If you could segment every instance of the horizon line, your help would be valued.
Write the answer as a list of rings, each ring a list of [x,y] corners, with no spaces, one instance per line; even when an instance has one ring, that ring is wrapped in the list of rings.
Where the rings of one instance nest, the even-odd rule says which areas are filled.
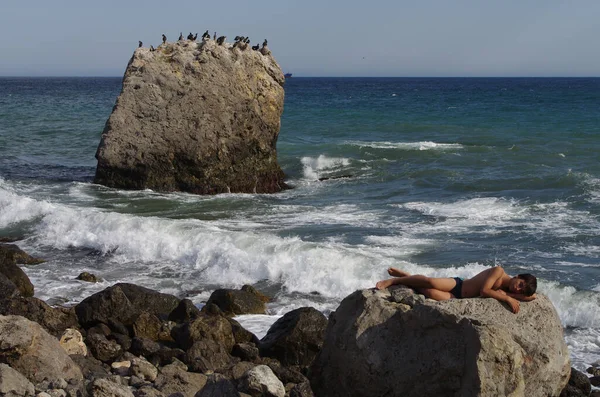
[[[488,76],[336,76],[332,75],[326,76],[293,76],[293,72],[291,79],[306,78],[407,78],[405,79],[414,78],[437,78],[441,79],[446,78],[550,78],[600,78],[600,75],[594,76],[562,76],[558,75],[554,76],[495,76],[492,75]],[[84,75],[35,75],[31,76],[21,75],[0,75],[0,78],[123,78],[123,76]]]

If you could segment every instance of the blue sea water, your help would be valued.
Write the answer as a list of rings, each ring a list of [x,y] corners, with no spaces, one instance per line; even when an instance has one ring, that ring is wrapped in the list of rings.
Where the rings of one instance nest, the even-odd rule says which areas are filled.
[[[164,194],[151,191],[121,191],[92,184],[96,162],[94,156],[104,124],[121,89],[120,78],[0,78],[0,236],[21,236],[20,247],[49,261],[24,268],[36,287],[36,296],[51,303],[72,304],[116,282],[132,282],[194,300],[201,305],[216,287],[237,287],[249,283],[275,296],[268,316],[241,316],[242,323],[260,336],[279,315],[307,304],[328,314],[353,290],[373,286],[390,265],[426,275],[468,277],[490,266],[501,265],[511,274],[530,272],[540,277],[540,291],[549,296],[559,312],[574,365],[582,370],[600,357],[600,78],[295,78],[286,80],[284,113],[277,147],[279,160],[291,189],[275,195],[228,194],[206,197],[180,193]],[[84,270],[104,278],[101,284],[88,284],[73,279]]]

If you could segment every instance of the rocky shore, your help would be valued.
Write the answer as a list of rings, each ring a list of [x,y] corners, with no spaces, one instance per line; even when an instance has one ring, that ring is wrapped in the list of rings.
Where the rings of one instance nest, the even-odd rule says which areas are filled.
[[[231,316],[247,313],[265,313],[269,298],[250,286],[237,290],[216,290],[201,310],[188,300],[127,283],[116,284],[85,299],[74,307],[52,307],[34,297],[34,287],[20,266],[34,266],[39,262],[12,244],[0,244],[0,395],[13,396],[275,396],[279,397],[401,395],[437,396],[442,395],[581,396],[596,395],[589,383],[600,384],[600,368],[590,368],[591,378],[571,368],[559,321],[550,301],[542,296],[531,303],[522,305],[522,313],[514,315],[492,298],[434,302],[403,288],[388,291],[362,290],[349,295],[329,320],[317,310],[307,307],[291,311],[278,320],[261,340],[243,327]]]

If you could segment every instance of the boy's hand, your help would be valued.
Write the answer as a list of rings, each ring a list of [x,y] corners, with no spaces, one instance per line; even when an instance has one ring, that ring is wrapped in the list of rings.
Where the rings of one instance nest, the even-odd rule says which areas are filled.
[[[506,301],[510,306],[513,313],[518,313],[520,308],[520,302],[515,299],[511,297],[508,297],[507,301]]]

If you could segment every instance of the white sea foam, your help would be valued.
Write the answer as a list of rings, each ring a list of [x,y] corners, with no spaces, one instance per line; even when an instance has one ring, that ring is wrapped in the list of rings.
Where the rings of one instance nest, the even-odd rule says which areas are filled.
[[[301,160],[303,167],[304,178],[311,180],[315,180],[319,179],[324,171],[334,171],[342,169],[350,165],[350,160],[346,158],[328,157],[324,155],[321,155],[316,158],[310,157],[303,157]]]
[[[390,149],[413,150],[425,151],[426,150],[438,150],[442,151],[453,150],[459,150],[464,148],[463,145],[456,143],[438,143],[429,141],[413,142],[400,142],[378,141],[369,142],[361,141],[346,141],[345,144],[353,145],[361,147],[367,147],[379,149]]]
[[[0,179],[0,227],[5,227],[12,224],[30,220],[51,212],[56,207],[52,204],[45,201],[38,201],[18,194],[13,186],[7,184],[4,180]]]

